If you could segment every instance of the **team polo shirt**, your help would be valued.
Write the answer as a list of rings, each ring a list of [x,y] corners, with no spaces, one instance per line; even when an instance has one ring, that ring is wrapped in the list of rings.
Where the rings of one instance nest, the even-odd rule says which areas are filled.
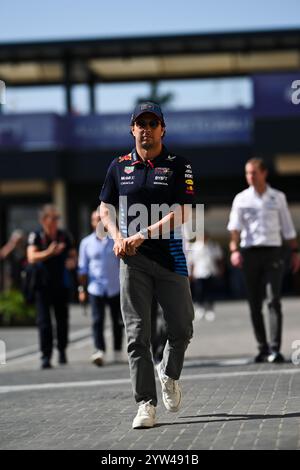
[[[100,196],[100,200],[119,208],[119,227],[123,237],[134,234],[132,230],[135,226],[134,233],[160,220],[166,213],[158,214],[157,207],[165,203],[169,206],[176,204],[194,204],[194,181],[191,163],[185,158],[170,153],[164,146],[161,153],[152,160],[143,161],[134,148],[130,154],[114,159],[109,168]],[[159,237],[151,239],[146,239],[138,249],[140,253],[157,262],[166,268],[181,275],[188,275],[185,256],[183,251],[182,240],[177,229],[175,236],[173,231],[167,239]],[[142,223],[138,223],[139,214],[136,210],[136,204],[142,205],[146,210],[140,218]]]
[[[241,241],[240,245],[243,249],[255,246],[281,246],[282,242],[282,237],[285,239],[292,239],[296,237],[296,233],[287,204],[285,194],[267,185],[266,191],[262,194],[257,193],[252,185],[247,189],[236,195],[233,203],[227,228],[230,231],[236,230],[241,232]]]

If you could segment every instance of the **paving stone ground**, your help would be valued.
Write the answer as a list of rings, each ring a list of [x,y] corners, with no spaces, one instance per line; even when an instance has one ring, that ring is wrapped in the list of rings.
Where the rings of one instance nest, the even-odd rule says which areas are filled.
[[[127,363],[114,365],[111,361],[111,348],[109,348],[107,365],[102,368],[96,368],[88,361],[93,346],[86,332],[91,317],[82,317],[77,307],[72,308],[73,330],[83,329],[83,337],[69,346],[69,365],[43,371],[39,370],[38,354],[34,352],[8,360],[6,365],[0,365],[0,449],[50,449],[143,450],[262,449],[300,449],[300,365],[291,363],[291,356],[300,358],[300,346],[298,356],[294,341],[300,340],[299,300],[294,298],[284,300],[285,319],[283,349],[287,362],[279,365],[261,364],[257,365],[251,362],[256,349],[249,321],[247,306],[244,302],[226,302],[217,304],[215,321],[195,320],[195,334],[187,354],[182,376],[183,404],[178,414],[165,412],[160,396],[157,410],[158,424],[151,430],[132,430],[131,425],[136,409],[132,396]],[[0,333],[0,338],[7,342],[9,354],[16,349],[36,344],[36,331],[28,328],[22,343],[22,330],[3,329]],[[108,324],[107,338],[109,345],[111,340]]]

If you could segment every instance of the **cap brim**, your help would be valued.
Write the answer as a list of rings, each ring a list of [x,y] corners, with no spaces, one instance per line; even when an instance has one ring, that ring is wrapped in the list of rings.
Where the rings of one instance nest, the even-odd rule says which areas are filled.
[[[132,123],[139,117],[144,114],[152,114],[158,118],[161,123],[165,122],[164,121],[162,117],[160,117],[162,116],[153,111],[149,110],[144,110],[146,111],[142,111],[135,115],[132,119]]]

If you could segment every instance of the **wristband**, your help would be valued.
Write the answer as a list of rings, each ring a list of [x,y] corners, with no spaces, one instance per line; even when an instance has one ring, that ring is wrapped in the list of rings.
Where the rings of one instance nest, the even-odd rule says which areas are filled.
[[[236,250],[231,250],[230,253],[232,254],[236,252],[239,252],[239,249],[234,249]]]

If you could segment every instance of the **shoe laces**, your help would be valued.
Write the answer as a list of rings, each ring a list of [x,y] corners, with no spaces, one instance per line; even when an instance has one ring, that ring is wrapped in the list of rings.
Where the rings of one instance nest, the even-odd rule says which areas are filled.
[[[160,377],[164,387],[165,391],[166,391],[169,393],[175,393],[177,388],[178,388],[177,381],[169,377],[163,373],[161,366],[160,367]]]
[[[168,377],[165,380],[164,378],[164,383],[166,390],[170,393],[175,393],[177,391],[178,385],[177,381]]]
[[[151,402],[151,400],[150,400],[146,402],[141,404],[139,407],[139,410],[142,412],[146,411],[147,412],[151,411],[153,406]]]

